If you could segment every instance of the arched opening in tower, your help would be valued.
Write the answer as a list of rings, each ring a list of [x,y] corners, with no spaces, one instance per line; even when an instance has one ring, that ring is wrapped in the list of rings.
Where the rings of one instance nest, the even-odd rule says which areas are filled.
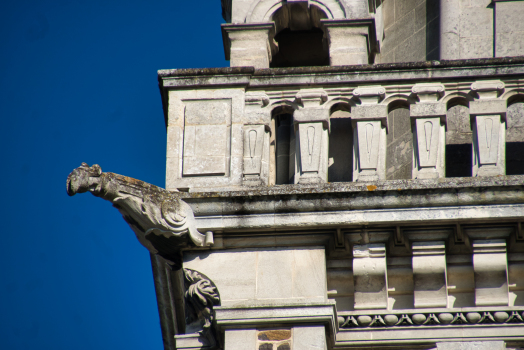
[[[314,66],[320,66],[329,65],[329,48],[322,29],[320,20],[327,18],[326,14],[317,6],[311,5],[308,7],[307,2],[287,3],[274,13],[272,17],[276,27],[276,34],[274,39],[278,48],[272,57],[270,68],[283,67]]]

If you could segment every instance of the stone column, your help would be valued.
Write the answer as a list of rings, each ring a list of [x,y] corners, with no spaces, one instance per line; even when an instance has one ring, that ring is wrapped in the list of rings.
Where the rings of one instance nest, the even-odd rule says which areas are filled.
[[[274,23],[260,23],[256,24],[222,24],[222,33],[226,58],[230,63],[230,67],[245,66],[252,66],[256,68],[269,68],[272,57],[272,53],[275,49],[273,42],[275,31]]]
[[[369,63],[369,58],[376,44],[376,40],[374,19],[354,19],[350,20],[321,20],[325,35],[328,39],[329,48],[330,64],[332,66],[367,64]]]
[[[500,81],[477,81],[471,85],[471,90],[479,96],[475,101],[470,102],[470,111],[471,123],[473,131],[473,165],[472,176],[490,176],[505,175],[505,148],[506,112],[507,108],[506,101],[498,99],[499,94],[504,88],[504,83]]]
[[[446,260],[445,251],[445,242],[441,241],[435,242],[414,242],[412,246],[413,254],[412,263],[414,287],[414,302],[415,308],[447,307],[447,301],[448,297],[447,288]]]
[[[413,179],[423,179],[445,177],[445,129],[447,109],[445,104],[438,101],[444,92],[444,86],[441,84],[416,84],[412,89],[412,93],[418,96],[419,102],[410,106],[410,114],[413,132],[413,162],[412,175]]]
[[[243,185],[252,186],[268,185],[269,169],[269,135],[271,119],[271,110],[264,108],[269,104],[269,99],[265,93],[246,93],[245,97],[244,124],[243,130],[244,138],[243,165]]]
[[[354,135],[353,136],[354,143],[353,152],[353,181],[374,181],[386,179],[386,149],[387,119],[388,113],[387,106],[378,104],[379,100],[385,95],[385,89],[380,86],[372,86],[370,87],[359,87],[353,91],[353,97],[360,101],[360,105],[353,107],[351,111],[351,116]]]
[[[365,245],[355,245],[353,249],[353,271],[355,291],[354,292],[354,307],[356,310],[363,309],[386,309],[388,301],[387,284],[387,272],[386,263],[385,244],[367,244]]]
[[[296,160],[295,183],[327,183],[328,157],[329,133],[329,109],[325,109],[322,105],[327,99],[327,94],[324,90],[318,89],[303,89],[298,92],[296,96],[296,101],[302,107],[294,112],[293,116],[296,136],[295,140],[296,144]]]
[[[473,264],[475,280],[475,306],[508,306],[509,300],[507,265],[506,240],[476,240],[472,242],[473,252]]]

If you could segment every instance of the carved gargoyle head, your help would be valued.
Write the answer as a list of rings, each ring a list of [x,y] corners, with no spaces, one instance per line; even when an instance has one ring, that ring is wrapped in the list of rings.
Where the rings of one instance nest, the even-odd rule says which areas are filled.
[[[87,163],[82,163],[81,166],[73,170],[69,175],[67,179],[67,192],[69,196],[73,196],[77,193],[82,193],[93,190],[100,184],[99,178],[102,174],[102,170],[100,166],[96,164],[90,167]]]

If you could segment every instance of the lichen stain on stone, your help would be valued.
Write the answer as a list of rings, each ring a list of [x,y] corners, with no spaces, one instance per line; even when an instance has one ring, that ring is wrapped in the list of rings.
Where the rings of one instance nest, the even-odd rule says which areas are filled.
[[[370,185],[366,186],[368,190],[369,191],[373,191],[377,189],[377,186],[373,185]]]

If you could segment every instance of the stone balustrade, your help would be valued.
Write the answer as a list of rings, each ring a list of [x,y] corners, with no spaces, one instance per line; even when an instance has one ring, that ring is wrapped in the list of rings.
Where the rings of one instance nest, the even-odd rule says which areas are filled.
[[[344,67],[277,69],[230,68],[201,71],[160,71],[160,78],[164,99],[168,131],[167,188],[217,188],[241,186],[263,186],[294,183],[299,184],[323,183],[341,181],[330,173],[337,168],[352,169],[351,173],[344,169],[344,181],[376,181],[390,179],[434,179],[457,175],[456,167],[460,167],[459,176],[493,176],[506,174],[506,140],[508,107],[523,100],[524,64],[505,64],[503,59],[493,60],[477,60],[470,72],[457,76],[452,67],[397,64],[398,70],[380,71],[380,65],[369,66],[370,70],[359,67],[362,72]],[[511,76],[492,79],[493,61],[511,68]],[[333,130],[332,119],[350,121],[343,130]],[[453,147],[456,143],[469,148],[459,161]],[[524,123],[524,113],[514,113],[512,123],[518,126]],[[323,76],[322,81],[315,81],[315,69],[320,71],[331,70],[332,74]],[[393,173],[400,168],[404,169],[401,178]],[[524,142],[524,128],[518,130],[521,136],[520,142]],[[308,78],[304,78],[304,69],[311,72]],[[345,157],[333,155],[342,150]],[[352,147],[345,146],[350,138]]]

